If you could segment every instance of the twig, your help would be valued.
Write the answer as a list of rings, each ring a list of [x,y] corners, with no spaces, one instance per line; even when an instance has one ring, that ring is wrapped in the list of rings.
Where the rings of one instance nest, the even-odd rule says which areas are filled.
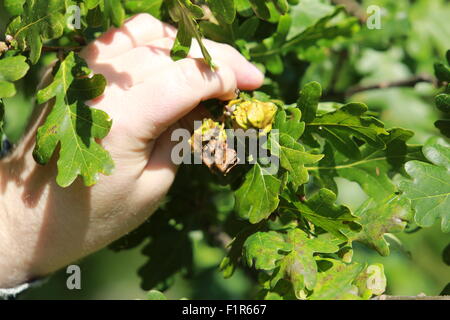
[[[346,91],[346,95],[347,97],[359,92],[370,90],[379,89],[383,89],[397,87],[414,87],[417,83],[424,82],[435,84],[435,79],[429,76],[425,75],[420,75],[408,79],[396,81],[388,82],[382,82],[377,84],[365,86],[355,86]]]
[[[336,67],[333,72],[330,82],[330,92],[335,92],[336,86],[343,67],[345,64],[345,62],[348,58],[348,51],[349,50],[345,49],[338,52],[338,59],[336,65]]]
[[[82,46],[66,46],[68,47],[60,46],[43,46],[42,49],[42,51],[47,52],[51,52],[70,51],[79,51],[84,47]]]
[[[232,239],[228,234],[223,231],[219,227],[215,225],[210,225],[207,231],[210,236],[215,243],[216,244],[227,251],[229,250],[228,245],[231,243]]]

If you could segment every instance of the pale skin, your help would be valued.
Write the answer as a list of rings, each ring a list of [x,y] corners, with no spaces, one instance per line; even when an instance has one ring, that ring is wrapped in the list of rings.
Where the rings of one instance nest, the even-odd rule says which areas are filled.
[[[175,142],[171,142],[171,133],[175,128],[192,126],[192,121],[201,119],[205,112],[199,105],[202,101],[213,98],[228,100],[234,98],[236,89],[253,90],[262,85],[263,75],[239,53],[229,46],[209,41],[204,41],[217,67],[212,71],[202,60],[198,46],[193,47],[188,58],[175,62],[170,58],[169,53],[176,33],[175,29],[146,14],[140,14],[127,21],[122,28],[111,30],[80,52],[92,70],[105,76],[109,84],[102,96],[87,103],[91,106],[106,111],[113,121],[110,134],[100,142],[110,153],[115,163],[115,170],[111,176],[100,176],[98,183],[88,189],[79,178],[69,188],[61,188],[55,183],[57,153],[47,166],[39,166],[32,158],[36,129],[50,106],[41,106],[33,118],[26,135],[11,155],[0,162],[0,288],[9,288],[38,277],[47,275],[85,256],[102,248],[140,225],[153,213],[173,182],[177,169],[170,159],[171,150]]]

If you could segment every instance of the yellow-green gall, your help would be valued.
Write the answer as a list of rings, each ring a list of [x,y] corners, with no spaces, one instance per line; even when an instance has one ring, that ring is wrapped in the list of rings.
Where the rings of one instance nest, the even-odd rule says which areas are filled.
[[[4,54],[2,53],[8,51],[8,45],[4,42],[0,41],[0,55]]]
[[[204,119],[201,126],[197,129],[196,129],[194,133],[200,134],[201,133],[203,137],[203,141],[208,140],[213,136],[217,138],[215,139],[226,140],[227,136],[226,137],[226,132],[224,129],[224,125],[211,119]]]
[[[224,130],[224,125],[214,121],[211,119],[204,119],[201,126],[195,130],[192,136],[189,140],[191,147],[196,151],[200,150],[202,146],[202,143],[214,139],[222,141],[226,141],[227,137],[225,129]]]
[[[245,130],[250,129],[262,129],[265,133],[271,130],[273,121],[278,107],[273,102],[263,102],[256,99],[239,99],[228,102],[227,109],[230,114],[235,126]]]

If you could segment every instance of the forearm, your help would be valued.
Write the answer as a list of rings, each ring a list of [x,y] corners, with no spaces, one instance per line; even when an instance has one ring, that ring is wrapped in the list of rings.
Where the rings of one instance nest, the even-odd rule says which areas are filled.
[[[101,176],[100,181],[96,186],[87,188],[79,178],[69,188],[60,188],[55,181],[57,172],[55,159],[45,166],[37,165],[32,156],[36,126],[41,121],[37,120],[23,140],[10,156],[0,162],[0,183],[2,195],[0,205],[0,288],[11,287],[37,277],[44,276],[80,258],[101,248],[143,222],[156,207],[156,202],[149,207],[148,203],[141,203],[132,197],[137,194],[135,183],[127,175],[134,175],[136,164],[117,160],[115,174],[109,177]]]
[[[42,189],[40,198],[33,197],[32,185],[29,180],[33,173],[36,169],[36,165],[33,160],[29,151],[31,142],[31,135],[25,137],[23,141],[19,145],[10,155],[0,161],[0,180],[1,190],[0,213],[0,288],[12,287],[23,282],[30,280],[33,276],[33,266],[34,254],[33,249],[38,241],[39,230],[43,219],[42,213],[45,206],[45,200],[48,194],[48,190]]]
[[[44,166],[37,165],[32,156],[32,151],[34,144],[35,125],[24,138],[10,156],[0,162],[2,194],[0,217],[0,287],[10,287],[49,273],[74,259],[78,258],[80,253],[84,251],[81,231],[86,223],[87,202],[83,200],[79,201],[72,201],[66,197],[56,198],[63,194],[64,190],[57,190],[54,181],[56,172],[54,163]],[[73,187],[70,191],[77,192]]]

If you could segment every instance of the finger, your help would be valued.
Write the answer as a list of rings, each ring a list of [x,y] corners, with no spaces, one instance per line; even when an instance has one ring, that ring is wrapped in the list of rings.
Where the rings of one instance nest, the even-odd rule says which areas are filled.
[[[146,166],[137,181],[137,186],[135,189],[134,196],[144,202],[154,201],[154,197],[162,199],[169,189],[175,178],[177,167],[171,159],[172,150],[177,142],[171,140],[172,133],[178,126],[171,126],[170,128],[163,132],[156,142],[151,152],[151,156]],[[152,193],[148,191],[152,189]]]
[[[160,57],[165,55],[169,57],[171,49],[173,45],[174,39],[166,38],[153,41],[146,46],[147,50],[141,47],[135,48],[113,60],[118,69],[126,69],[132,76],[134,85],[143,81],[151,75],[151,71],[159,61]],[[228,45],[222,44],[207,40],[205,40],[206,47],[213,57],[213,61],[220,60],[228,64],[234,71],[237,81],[237,87],[242,90],[253,90],[261,86],[263,81],[264,76],[254,65],[249,62],[236,50]],[[196,41],[194,40],[189,57],[196,58],[204,58]],[[135,63],[137,61],[141,62],[139,64]]]
[[[139,185],[138,190],[147,190],[164,189],[164,185],[162,189],[159,181],[165,181],[166,183],[165,187],[168,189],[173,181],[177,168],[172,159],[173,148],[180,142],[172,140],[172,134],[175,129],[187,129],[192,135],[195,121],[201,121],[205,118],[211,116],[209,112],[201,105],[194,109],[167,130],[163,132],[156,142],[151,152],[151,156],[144,171],[142,173],[138,181]],[[148,197],[148,192],[141,197]],[[159,186],[154,186],[156,182]]]
[[[156,45],[150,45],[148,46],[141,46],[133,49],[119,56],[104,62],[98,61],[93,63],[89,63],[89,67],[94,73],[98,73],[104,75],[110,87],[115,84],[123,89],[127,89],[142,82],[147,78],[153,76],[160,70],[166,68],[169,64],[173,64],[173,61],[167,52],[167,50]]]
[[[139,122],[142,122],[142,117],[146,117],[146,127],[149,128],[147,139],[155,138],[168,127],[188,113],[202,101],[214,98],[220,98],[226,100],[231,99],[235,97],[236,79],[234,72],[228,65],[220,61],[216,60],[217,68],[213,71],[201,60],[188,58],[178,61],[158,74],[158,77],[151,77],[146,81],[130,89],[128,92],[132,100],[129,104],[136,104],[137,108],[133,108],[133,112],[136,112],[135,117],[140,117]]]
[[[236,76],[238,88],[242,90],[254,90],[258,88],[262,85],[265,76],[251,63],[244,58],[236,49],[229,45],[220,43],[205,39],[203,40],[204,44],[214,60],[217,59],[221,60],[228,64],[233,70]],[[197,41],[193,41],[189,56],[193,58],[200,58],[203,56]]]
[[[208,118],[212,118],[212,116],[210,112],[206,109],[204,105],[201,104],[196,107],[190,112],[188,114],[178,121],[179,126],[187,130],[192,134],[194,132],[195,128],[195,121],[201,121],[204,119]]]
[[[105,60],[110,59],[126,52],[136,47],[147,44],[154,40],[166,37],[174,38],[176,35],[176,30],[173,26],[163,23],[159,20],[148,14],[138,14],[125,22],[123,26],[119,28],[113,28],[104,34],[85,48],[81,54],[84,58],[92,61]]]

